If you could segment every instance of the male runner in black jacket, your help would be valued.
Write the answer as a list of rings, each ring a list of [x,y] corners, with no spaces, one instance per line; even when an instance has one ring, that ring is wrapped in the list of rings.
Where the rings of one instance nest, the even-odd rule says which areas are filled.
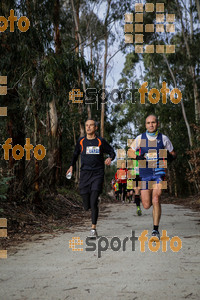
[[[72,160],[71,165],[66,174],[73,172],[73,168],[78,158],[79,154],[81,154],[81,166],[79,187],[81,196],[82,196],[84,209],[87,210],[91,208],[92,224],[92,228],[90,233],[90,237],[97,237],[96,227],[98,216],[98,198],[102,190],[104,178],[104,162],[106,165],[110,165],[112,160],[115,158],[115,153],[112,147],[107,143],[105,139],[98,137],[95,133],[97,129],[97,123],[93,120],[87,120],[85,124],[86,136],[79,138],[79,139],[76,145]],[[104,161],[104,153],[108,153],[110,157]]]

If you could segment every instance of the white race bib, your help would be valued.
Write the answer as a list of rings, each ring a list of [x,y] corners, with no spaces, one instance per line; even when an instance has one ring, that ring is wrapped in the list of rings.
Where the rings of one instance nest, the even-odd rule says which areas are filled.
[[[98,146],[89,146],[87,147],[86,148],[86,154],[99,154],[100,152],[100,150]]]
[[[157,153],[155,152],[151,153],[146,153],[145,157],[146,155],[146,160],[149,160],[147,161],[152,160],[157,160]]]

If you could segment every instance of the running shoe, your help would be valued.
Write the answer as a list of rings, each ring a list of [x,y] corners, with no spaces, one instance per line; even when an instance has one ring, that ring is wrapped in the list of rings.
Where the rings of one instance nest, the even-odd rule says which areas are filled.
[[[97,233],[96,229],[91,229],[90,233],[88,237],[92,239],[96,239],[97,237]]]
[[[141,208],[138,206],[137,208],[137,212],[138,216],[141,216],[142,214]]]
[[[152,230],[152,237],[157,237],[160,241],[160,235],[159,231],[155,230]]]

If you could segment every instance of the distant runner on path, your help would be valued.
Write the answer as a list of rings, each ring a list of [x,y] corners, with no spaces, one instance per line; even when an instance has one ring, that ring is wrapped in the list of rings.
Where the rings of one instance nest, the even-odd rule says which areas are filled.
[[[114,180],[113,187],[115,194],[115,200],[118,201],[119,201],[119,183],[118,182]]]
[[[98,208],[98,197],[102,191],[104,179],[104,162],[106,165],[110,165],[112,160],[114,160],[115,156],[114,150],[107,142],[104,138],[98,137],[95,133],[97,129],[97,123],[93,120],[87,120],[85,124],[86,136],[79,138],[72,158],[71,165],[66,174],[73,172],[73,168],[78,158],[79,154],[81,154],[81,160],[80,179],[79,186],[81,197],[82,195],[84,209],[87,210],[91,208],[92,228],[90,232],[90,238],[96,238],[97,236],[96,226],[97,222],[99,209]],[[104,161],[104,153],[108,153],[110,157],[109,157]]]
[[[157,236],[160,240],[159,227],[159,223],[161,215],[161,208],[160,199],[162,191],[162,187],[159,183],[163,181],[165,174],[164,164],[163,158],[159,158],[161,148],[167,150],[167,156],[168,160],[172,160],[176,158],[176,154],[174,150],[171,142],[167,136],[162,134],[157,130],[158,126],[158,121],[156,115],[149,115],[146,119],[146,132],[137,136],[129,148],[128,153],[129,157],[139,160],[145,160],[144,162],[145,166],[139,168],[139,174],[141,181],[145,183],[145,186],[142,186],[141,191],[141,198],[143,205],[144,209],[149,209],[153,204],[153,225],[152,236]],[[149,184],[152,180],[157,183],[155,187],[149,189]],[[140,156],[135,154],[136,150],[139,150]]]
[[[121,201],[122,201],[123,205],[124,204],[127,197],[126,198],[127,192],[127,175],[128,169],[127,169],[125,164],[123,161],[121,168],[117,171],[115,175],[115,179],[119,184],[119,190],[120,198],[122,197]]]
[[[133,189],[135,193],[135,201],[134,201],[137,207],[137,213],[139,217],[140,215],[141,217],[142,213],[140,205],[140,192],[139,183],[141,180],[139,176],[139,170],[138,161],[136,160],[134,160],[134,168],[128,171],[131,173],[131,178],[134,177],[134,179],[127,179],[127,194],[129,194],[129,197],[133,195]],[[137,151],[135,152],[136,156],[139,155],[139,151]]]

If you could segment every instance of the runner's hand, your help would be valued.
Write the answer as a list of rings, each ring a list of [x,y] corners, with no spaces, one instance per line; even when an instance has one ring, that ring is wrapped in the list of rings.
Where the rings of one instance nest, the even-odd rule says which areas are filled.
[[[73,167],[71,165],[70,168],[67,170],[66,175],[71,172],[71,175],[73,171]]]
[[[136,160],[146,160],[145,153],[141,154],[143,155],[136,156]]]
[[[170,162],[172,162],[175,158],[176,160],[176,155],[172,155],[168,150],[167,153],[167,161]]]
[[[109,166],[111,163],[111,158],[107,158],[105,161],[105,164]]]

